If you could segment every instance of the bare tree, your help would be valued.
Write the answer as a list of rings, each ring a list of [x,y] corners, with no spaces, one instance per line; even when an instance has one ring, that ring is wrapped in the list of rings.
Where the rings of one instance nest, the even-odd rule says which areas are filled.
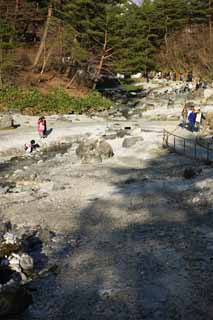
[[[95,77],[93,85],[93,89],[95,89],[97,84],[97,81],[100,79],[101,73],[105,63],[105,60],[109,59],[112,55],[112,48],[107,48],[108,46],[108,34],[107,30],[105,30],[104,37],[104,41],[102,51],[99,62],[96,68]]]
[[[33,68],[37,65],[39,61],[43,51],[45,48],[45,44],[48,33],[48,31],[52,15],[53,10],[52,9],[52,5],[51,2],[48,8],[48,13],[46,22],[43,34],[38,51],[35,58],[33,65]]]

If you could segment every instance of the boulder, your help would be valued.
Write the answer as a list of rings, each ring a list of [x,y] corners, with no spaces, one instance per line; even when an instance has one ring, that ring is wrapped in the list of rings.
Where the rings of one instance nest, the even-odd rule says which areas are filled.
[[[128,134],[126,130],[124,129],[120,129],[117,133],[117,137],[119,138],[123,138],[124,136]]]
[[[140,136],[142,132],[141,128],[136,128],[132,130],[131,135],[134,136]]]
[[[112,133],[114,132],[107,132],[109,133],[105,133],[102,137],[106,140],[112,140],[116,138],[117,136],[116,132]]]
[[[97,148],[98,154],[102,157],[100,158],[105,159],[110,158],[114,156],[114,153],[112,148],[110,144],[104,140],[100,140],[97,144]]]
[[[12,229],[12,226],[10,221],[5,221],[7,222],[2,222],[0,225],[0,233],[4,234],[8,232]]]
[[[82,159],[86,155],[93,154],[96,147],[96,140],[90,140],[92,139],[88,140],[90,139],[86,140],[85,140],[81,142],[80,143],[76,150],[76,155],[80,158]]]
[[[127,137],[129,138],[125,138],[122,145],[123,148],[129,148],[133,146],[137,143],[143,141],[143,138],[141,137]]]
[[[20,262],[19,262],[21,267],[24,271],[28,271],[32,270],[34,265],[32,257],[31,258],[28,254],[24,253],[23,253],[20,258]]]
[[[205,89],[204,92],[204,98],[207,99],[211,97],[212,95],[213,97],[213,88],[207,88],[209,89]]]
[[[9,114],[0,114],[0,129],[2,129],[11,128],[13,125],[13,119],[11,115]]]
[[[100,162],[104,159],[112,157],[114,154],[111,146],[107,141],[103,140],[100,140],[88,139],[83,141],[82,141],[77,148],[76,151],[77,156],[81,159],[83,163]]]

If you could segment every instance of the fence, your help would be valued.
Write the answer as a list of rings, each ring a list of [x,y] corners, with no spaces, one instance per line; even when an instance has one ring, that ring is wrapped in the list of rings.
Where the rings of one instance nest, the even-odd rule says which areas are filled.
[[[206,146],[199,144],[197,139],[187,139],[183,137],[175,135],[176,134],[171,133],[164,129],[163,134],[163,146],[171,149],[178,153],[182,154],[190,158],[208,162],[208,163],[213,161],[213,152],[208,143]]]

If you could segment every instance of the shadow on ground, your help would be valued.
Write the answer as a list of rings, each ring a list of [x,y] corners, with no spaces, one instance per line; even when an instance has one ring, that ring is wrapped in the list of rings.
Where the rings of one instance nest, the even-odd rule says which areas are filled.
[[[206,175],[202,174],[191,180],[183,180],[182,175],[184,167],[193,165],[202,166],[174,154],[170,154],[149,162],[145,168],[138,169],[132,168],[108,168],[113,175],[112,184],[115,190],[108,198],[96,198],[85,208],[79,214],[79,228],[78,233],[81,237],[81,243],[69,258],[69,253],[61,259],[62,267],[61,274],[52,283],[51,289],[55,288],[54,292],[46,287],[41,294],[45,301],[46,306],[38,317],[31,315],[28,319],[40,319],[63,320],[67,319],[82,320],[107,319],[126,320],[140,320],[144,319],[153,320],[174,320],[178,319],[191,320],[212,320],[213,284],[212,272],[213,268],[213,216],[210,211],[211,201],[207,198],[194,205],[193,200],[202,191],[198,184],[206,181]]]

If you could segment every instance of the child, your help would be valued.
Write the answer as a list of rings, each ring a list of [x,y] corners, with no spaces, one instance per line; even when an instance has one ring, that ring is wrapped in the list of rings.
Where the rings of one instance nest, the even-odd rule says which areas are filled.
[[[46,129],[47,131],[46,124],[46,120],[44,116],[43,116],[39,118],[38,123],[38,131],[40,138],[45,138],[46,136]]]
[[[27,154],[30,154],[38,148],[40,147],[39,144],[35,143],[35,140],[31,140],[29,144],[25,144],[24,147]]]

